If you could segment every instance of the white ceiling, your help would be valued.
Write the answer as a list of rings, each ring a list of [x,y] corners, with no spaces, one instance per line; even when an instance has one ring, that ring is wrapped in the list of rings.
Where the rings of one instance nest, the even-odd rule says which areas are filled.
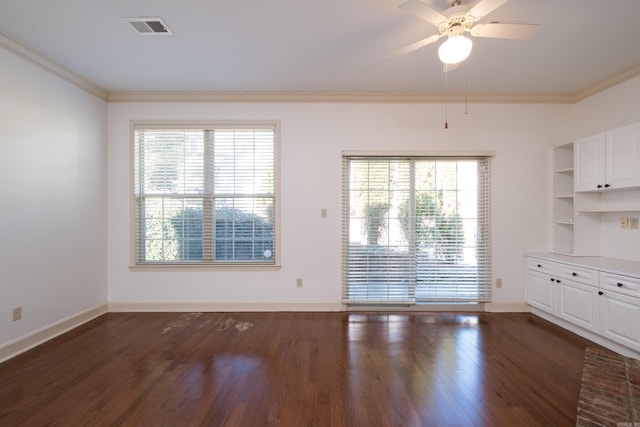
[[[640,0],[510,0],[482,21],[539,24],[539,30],[531,40],[525,41],[474,38],[473,52],[465,65],[449,73],[448,90],[437,54],[439,42],[398,58],[385,58],[387,54],[439,31],[434,26],[399,9],[399,0],[57,0],[0,0],[0,30],[58,63],[110,92],[148,91],[211,92],[408,93],[463,92],[467,86],[469,93],[518,94],[576,94],[623,71],[640,69]],[[124,17],[161,17],[175,34],[169,36],[140,36],[124,21]],[[422,0],[441,10],[448,8],[446,0]]]

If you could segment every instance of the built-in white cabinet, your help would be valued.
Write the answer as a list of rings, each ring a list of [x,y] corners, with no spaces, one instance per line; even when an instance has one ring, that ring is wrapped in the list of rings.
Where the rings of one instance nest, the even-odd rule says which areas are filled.
[[[628,347],[640,350],[640,276],[630,276],[606,272],[600,272],[600,288],[599,292],[600,300],[600,315],[602,319],[600,323],[600,333],[609,338],[623,343]]]
[[[596,330],[598,326],[598,290],[597,286],[589,285],[569,280],[559,280],[557,289],[558,297],[558,317],[587,329],[590,330]]]
[[[606,191],[640,187],[640,124],[634,124],[582,139],[575,142],[574,147],[575,156],[574,161],[575,179],[574,188],[575,192]]]
[[[527,302],[531,307],[532,312],[614,350],[640,358],[640,263],[637,258],[640,235],[637,222],[640,215],[640,123],[608,131],[556,147],[553,151],[552,224],[552,253],[527,256],[526,280],[527,288]],[[630,260],[606,258],[607,253]]]
[[[610,189],[635,188],[640,187],[640,124],[632,125],[612,130],[606,133],[605,150],[605,182],[610,184]]]
[[[602,188],[605,183],[605,134],[601,133],[576,141],[574,145],[575,158],[574,173],[575,178],[574,187],[575,191],[596,191]]]
[[[528,276],[528,282],[529,296],[528,303],[532,306],[550,313],[556,314],[557,310],[557,293],[555,289],[555,280],[552,280],[552,276],[537,272],[531,272]]]
[[[579,256],[601,256],[601,233],[603,213],[626,213],[624,217],[640,217],[640,123],[605,132],[556,147],[553,151],[552,230],[552,251],[559,254]]]
[[[533,254],[526,257],[527,301],[533,312],[565,327],[571,326],[571,330],[614,350],[640,357],[640,262],[625,261],[599,257],[576,257],[552,254]]]
[[[621,343],[627,347],[640,350],[640,304],[637,298],[614,292],[608,291],[600,291],[599,306],[599,313],[600,317],[599,328],[599,333],[610,340]]]
[[[528,272],[527,276],[528,288],[528,303],[533,307],[586,328],[593,329],[597,328],[598,306],[598,272],[593,270],[555,262],[539,258],[528,258]]]

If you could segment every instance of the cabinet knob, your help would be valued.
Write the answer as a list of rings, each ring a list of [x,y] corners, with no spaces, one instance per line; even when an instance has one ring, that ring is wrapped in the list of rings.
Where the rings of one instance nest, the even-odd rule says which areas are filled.
[[[602,188],[602,185],[598,184],[597,187],[598,188]]]
[[[543,266],[541,264],[537,264],[538,269],[539,268]]]
[[[560,281],[558,278],[557,283],[561,283],[561,279]]]
[[[578,274],[574,272],[573,271],[572,276],[574,276],[574,277],[578,275]]]
[[[609,188],[610,186],[610,184],[605,184],[605,188]]]
[[[617,285],[619,287],[623,287],[623,283],[618,282]]]
[[[549,279],[553,282],[555,282],[556,279],[553,278]]]
[[[599,290],[598,295],[604,295],[604,292],[600,291]]]

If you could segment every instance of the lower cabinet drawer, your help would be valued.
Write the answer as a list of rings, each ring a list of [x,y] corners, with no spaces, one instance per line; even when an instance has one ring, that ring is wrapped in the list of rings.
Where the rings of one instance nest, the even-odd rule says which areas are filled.
[[[589,285],[597,286],[599,278],[599,272],[596,270],[587,269],[564,264],[559,264],[559,270],[558,275],[563,278],[582,283]]]
[[[552,274],[550,275],[556,274],[556,270],[557,264],[550,261],[534,258],[527,258],[527,263],[528,269],[533,271],[537,271],[541,273]]]
[[[611,290],[621,294],[627,295],[640,298],[640,278],[618,275],[612,273],[600,272],[600,287],[604,290]]]

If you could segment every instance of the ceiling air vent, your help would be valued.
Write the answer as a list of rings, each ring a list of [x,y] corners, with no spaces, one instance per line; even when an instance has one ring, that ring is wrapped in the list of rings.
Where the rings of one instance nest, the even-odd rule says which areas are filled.
[[[169,35],[173,34],[172,32],[164,22],[161,18],[122,18],[128,22],[135,31],[140,35]]]

